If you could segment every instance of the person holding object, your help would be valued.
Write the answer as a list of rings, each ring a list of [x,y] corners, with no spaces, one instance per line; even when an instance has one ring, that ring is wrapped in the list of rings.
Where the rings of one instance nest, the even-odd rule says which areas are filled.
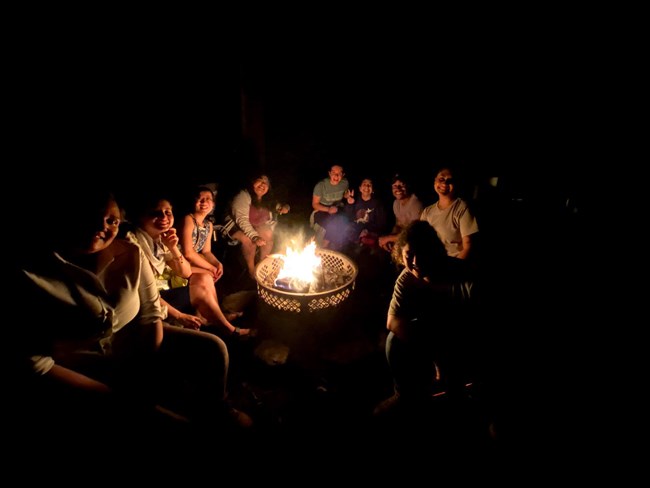
[[[231,203],[229,213],[226,217],[222,232],[227,233],[230,238],[240,242],[243,256],[246,263],[249,276],[255,280],[255,263],[261,261],[272,252],[274,245],[274,232],[277,222],[273,213],[280,215],[290,212],[290,206],[286,204],[271,202],[272,197],[270,193],[271,185],[268,175],[261,173],[256,173],[250,180],[248,186],[237,193]]]

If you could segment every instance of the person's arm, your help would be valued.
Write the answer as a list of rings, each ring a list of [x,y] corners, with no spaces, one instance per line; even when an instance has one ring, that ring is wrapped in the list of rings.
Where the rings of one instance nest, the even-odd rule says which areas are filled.
[[[211,265],[217,268],[222,268],[222,264],[211,251],[211,239],[207,239],[201,252],[202,257]],[[212,235],[213,229],[212,223],[209,223],[209,235]]]
[[[336,207],[332,207],[324,205],[320,203],[321,199],[322,198],[318,195],[314,194],[312,197],[312,208],[317,211],[321,211],[323,212],[330,213],[330,209],[332,208],[336,209]]]
[[[251,197],[249,193],[245,191],[242,191],[237,194],[232,203],[232,209],[233,217],[237,225],[247,237],[253,241],[260,236],[258,233],[250,222],[249,213],[250,215]]]
[[[472,253],[471,249],[479,230],[476,218],[467,205],[462,202],[464,204],[464,208],[460,215],[458,224],[462,238],[462,250],[456,257],[460,259],[468,259]]]
[[[81,390],[91,393],[107,394],[111,393],[111,388],[104,383],[73,370],[55,363],[48,372],[43,376],[48,380],[74,389]]]
[[[166,302],[161,296],[160,300],[162,305],[167,307],[168,313],[168,317],[171,317],[183,327],[193,329],[198,331],[203,323],[201,319],[197,316],[184,313],[177,309],[168,302]]]
[[[344,204],[346,203],[349,205],[353,205],[356,201],[354,197],[354,190],[352,189],[346,189],[344,193]]]
[[[181,243],[185,258],[189,261],[191,266],[202,269],[206,272],[211,273],[216,281],[216,267],[208,261],[203,255],[194,249],[194,243],[192,239],[192,232],[194,228],[194,219],[189,214],[184,217],[184,223],[181,236]],[[205,246],[209,245],[210,239],[207,239]]]
[[[140,306],[137,319],[139,327],[140,350],[145,354],[150,354],[158,350],[162,342],[163,334],[163,327],[162,322],[163,312],[161,306],[160,295],[158,291],[157,284],[153,271],[141,249],[139,249],[140,259],[140,271],[138,291]]]
[[[470,254],[472,243],[472,235],[462,236],[462,249],[458,255],[456,257],[460,259],[467,259]]]
[[[408,321],[395,315],[389,314],[387,317],[387,322],[386,326],[389,331],[394,333],[397,337],[405,341],[408,340]]]
[[[205,243],[203,248],[200,254],[201,254],[205,261],[209,263],[214,271],[213,274],[215,281],[219,279],[223,276],[223,265],[211,251],[211,239],[207,239]],[[211,237],[213,230],[212,223],[209,223],[209,234]]]
[[[393,233],[384,236],[380,236],[378,240],[380,247],[385,250],[389,252],[393,249],[392,248],[397,240],[400,230],[397,226],[392,231]]]
[[[171,259],[167,260],[167,264],[175,274],[183,278],[190,278],[192,271],[190,263],[186,260],[178,247],[179,239],[175,228],[170,228],[161,238],[162,242],[167,248],[171,254]]]
[[[335,205],[328,206],[321,203],[323,190],[322,188],[323,182],[321,181],[315,185],[313,192],[312,199],[312,208],[316,211],[320,211],[331,214],[337,213],[338,209]]]

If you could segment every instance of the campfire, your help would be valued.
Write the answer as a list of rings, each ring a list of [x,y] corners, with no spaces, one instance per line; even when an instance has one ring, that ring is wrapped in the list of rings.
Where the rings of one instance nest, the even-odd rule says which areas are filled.
[[[258,295],[268,304],[280,310],[299,313],[306,310],[311,312],[337,306],[348,298],[353,289],[358,271],[357,266],[344,254],[324,249],[317,249],[313,241],[299,251],[288,246],[285,254],[273,254],[268,256],[256,266],[256,279],[258,286]]]

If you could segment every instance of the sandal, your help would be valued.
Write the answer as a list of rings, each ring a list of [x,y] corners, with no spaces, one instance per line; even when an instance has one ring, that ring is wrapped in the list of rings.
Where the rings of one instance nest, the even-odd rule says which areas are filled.
[[[246,334],[241,334],[242,329],[241,328],[235,325],[235,329],[231,332],[231,336],[233,336],[243,340],[250,339],[254,338],[257,334],[257,331],[252,329],[244,329],[242,330],[246,330],[250,331]]]
[[[231,322],[243,316],[243,312],[225,312],[224,315],[229,322]]]

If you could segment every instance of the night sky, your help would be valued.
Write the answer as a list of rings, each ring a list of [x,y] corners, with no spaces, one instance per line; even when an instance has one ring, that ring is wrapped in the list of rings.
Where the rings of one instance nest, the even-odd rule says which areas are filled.
[[[127,51],[107,51],[90,58],[43,51],[36,57],[21,61],[25,70],[17,72],[18,97],[9,138],[18,144],[12,160],[21,181],[55,186],[57,181],[75,178],[91,184],[98,177],[129,193],[147,184],[187,186],[216,181],[228,192],[239,186],[243,170],[262,163],[271,176],[277,190],[308,206],[314,182],[323,177],[332,161],[343,164],[353,185],[366,175],[374,176],[387,198],[390,175],[406,171],[413,173],[421,194],[430,193],[433,169],[448,162],[462,166],[470,183],[484,182],[489,175],[515,182],[512,193],[529,192],[537,197],[550,191],[557,200],[575,192],[580,175],[575,156],[562,148],[571,131],[578,104],[572,97],[576,88],[566,61],[549,60],[540,47],[520,53],[515,46],[475,45],[462,50],[435,49],[383,42],[372,46],[340,46],[314,51],[260,49],[244,56],[216,51],[210,57],[180,49],[165,52],[140,46]],[[253,141],[242,134],[241,91],[255,104],[263,141]],[[562,175],[549,190],[544,186],[544,175],[553,165],[561,168]],[[262,158],[251,149],[254,143],[263,144]]]

